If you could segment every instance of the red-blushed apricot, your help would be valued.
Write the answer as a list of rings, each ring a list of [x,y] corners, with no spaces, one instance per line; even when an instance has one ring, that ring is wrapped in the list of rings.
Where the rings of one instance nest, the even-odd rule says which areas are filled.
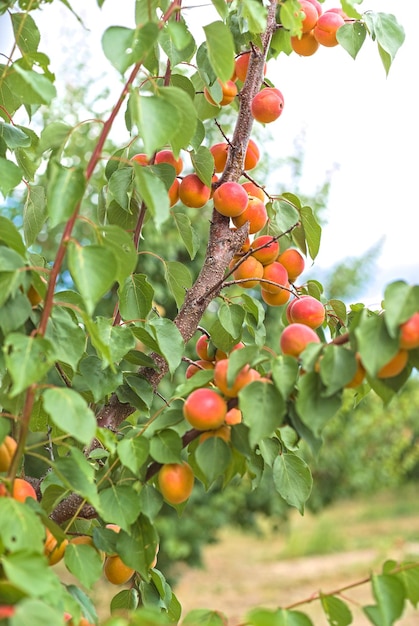
[[[211,195],[211,188],[207,187],[196,174],[187,174],[182,180],[179,187],[179,198],[185,206],[192,208],[201,208],[207,203]]]
[[[339,28],[345,24],[345,21],[342,16],[337,13],[331,12],[325,12],[319,17],[315,27],[314,26],[313,32],[314,36],[320,45],[327,47],[333,47],[338,45],[337,37],[336,35]]]
[[[264,265],[267,265],[274,262],[278,256],[280,247],[277,239],[274,238],[270,235],[262,235],[254,239],[252,243],[252,248],[255,252],[252,252],[252,256],[258,260]],[[259,250],[256,248],[260,248]]]
[[[266,208],[263,202],[259,199],[255,197],[249,196],[247,207],[243,213],[236,217],[232,218],[233,224],[238,228],[242,226],[247,222],[249,222],[249,234],[254,234],[260,231],[266,224],[268,220],[268,216]]]
[[[227,374],[229,362],[227,358],[217,362],[214,371],[214,382],[217,387],[223,394],[229,398],[237,397],[240,390],[251,382],[261,377],[260,376],[256,369],[251,368],[247,365],[242,368],[238,373],[235,378],[232,385],[228,385],[227,380]]]
[[[11,494],[8,494],[6,487],[4,483],[0,483],[0,497],[5,497],[9,495],[16,500],[21,502],[25,502],[26,498],[30,498],[37,499],[36,492],[30,483],[24,479],[18,478],[14,478],[13,485]]]
[[[215,390],[206,388],[200,388],[191,392],[184,402],[183,409],[183,415],[187,422],[194,428],[198,430],[206,430],[217,429],[224,421],[227,410],[227,405],[225,401]]]
[[[258,92],[253,98],[251,102],[251,112],[254,119],[259,122],[264,123],[270,123],[278,119],[282,113],[284,106],[284,99],[282,94],[279,89],[267,87]]]
[[[400,326],[400,347],[407,350],[414,349],[419,347],[419,312],[416,312],[405,322]]]
[[[234,408],[229,409],[226,415],[225,419],[225,423],[230,426],[232,426],[238,424],[242,422],[242,413],[240,409],[236,407],[232,407]]]
[[[249,197],[242,185],[236,182],[230,181],[222,184],[214,191],[213,200],[215,209],[222,215],[229,217],[236,217],[243,213],[248,205]]]
[[[238,92],[237,86],[234,81],[230,80],[223,83],[218,79],[219,84],[221,85],[222,93],[222,97],[221,101],[217,103],[212,97],[207,87],[204,87],[204,95],[208,102],[213,105],[225,106],[229,104],[233,101],[236,96]]]
[[[281,263],[286,269],[288,274],[288,278],[291,283],[294,283],[295,281],[305,269],[305,261],[303,256],[297,249],[293,248],[289,248],[281,253],[278,257],[277,261]]]
[[[319,17],[322,14],[323,10],[323,8],[319,0],[306,0],[309,2],[315,7],[318,14]]]
[[[314,54],[318,49],[320,45],[316,38],[314,36],[314,31],[310,31],[306,33],[303,33],[300,37],[296,36],[291,36],[291,46],[294,51],[301,56],[310,56]]]
[[[169,202],[170,207],[173,207],[179,200],[179,194],[180,184],[179,179],[175,178],[172,184],[169,188],[168,190]]]
[[[314,329],[319,328],[323,323],[325,319],[325,307],[321,302],[312,296],[308,295],[306,297],[296,298],[293,302],[289,312],[291,322],[295,322],[305,324]]]
[[[229,146],[228,146],[227,142],[221,142],[217,143],[210,147],[210,151],[214,159],[214,168],[215,172],[220,173],[224,170],[227,161],[228,153]]]
[[[265,201],[265,194],[262,188],[257,186],[256,184],[250,181],[245,181],[247,182],[242,183],[243,188],[245,189],[249,196],[251,196],[255,197],[259,199],[263,202]]]
[[[275,293],[271,293],[267,291],[261,286],[261,296],[264,302],[270,306],[282,306],[287,303],[291,295],[289,290],[285,288],[281,289]],[[289,288],[289,283],[284,286]]]
[[[246,149],[243,167],[245,171],[251,170],[255,168],[258,163],[260,159],[260,151],[257,145],[254,140],[250,138]]]
[[[377,374],[377,378],[383,379],[387,378],[391,378],[400,374],[406,365],[408,360],[408,351],[404,349],[400,349],[393,358],[381,368]]]
[[[234,74],[237,79],[244,83],[246,78],[250,59],[250,51],[241,54],[236,57],[235,62],[235,67]],[[267,66],[266,62],[264,65],[264,70],[263,72],[266,76]]]
[[[248,256],[233,272],[233,277],[235,281],[244,280],[240,284],[241,287],[248,289],[252,288],[258,285],[260,281],[257,279],[262,278],[263,274],[263,265],[255,258],[252,256]]]
[[[285,327],[281,334],[280,341],[280,347],[283,354],[298,358],[309,343],[320,343],[320,339],[314,330],[304,324],[292,323],[290,325]]]
[[[357,364],[357,368],[353,377],[345,386],[347,388],[355,388],[359,386],[364,380],[366,372],[361,360],[359,353],[356,353],[355,356]]]
[[[177,463],[164,464],[159,471],[158,476],[158,482],[159,488],[165,500],[171,504],[175,505],[185,502],[190,496],[193,490],[194,484],[194,477],[193,470],[187,462]]]
[[[277,261],[271,263],[264,266],[263,277],[266,281],[271,281],[270,283],[266,282],[261,283],[261,288],[268,292],[273,294],[278,293],[282,291],[283,287],[289,285],[289,281],[287,272],[285,268],[282,264]]]
[[[64,539],[61,543],[58,543],[57,539],[50,530],[46,526],[46,538],[44,544],[44,553],[48,560],[49,565],[54,565],[60,561],[61,561],[64,556],[65,551],[68,544],[68,539]]]
[[[148,156],[144,153],[138,153],[131,158],[131,161],[133,161],[143,166],[145,166],[149,164],[149,160]]]
[[[7,472],[9,468],[17,447],[17,442],[10,435],[6,435],[6,436],[0,445],[0,472]]]
[[[215,347],[213,351],[210,345],[210,339],[207,335],[203,334],[198,339],[195,345],[195,349],[197,354],[200,359],[208,361],[213,361],[215,357]],[[208,351],[211,350],[211,353]]]
[[[342,8],[338,7],[334,7],[336,8],[331,8],[326,10],[325,13],[330,13],[328,12],[336,13],[342,17],[345,20],[349,19],[348,15],[344,12]]]
[[[223,439],[227,443],[229,443],[231,438],[231,429],[227,424],[223,424],[217,430],[206,431],[201,434],[199,438],[199,442],[202,443],[206,440],[213,437],[217,437]]]
[[[175,158],[175,157],[172,151],[168,149],[163,149],[165,150],[158,151],[155,156],[154,163],[157,164],[163,163],[167,163],[173,166],[175,170],[177,175],[181,174],[183,167],[183,161],[181,157]]]
[[[14,616],[15,612],[16,609],[14,605],[0,605],[0,619],[6,619],[10,617]]]
[[[186,379],[188,379],[198,372],[202,370],[209,370],[214,369],[214,364],[210,361],[200,359],[192,363],[190,363],[187,368],[185,374]]]
[[[319,16],[317,10],[312,3],[307,0],[300,0],[301,11],[303,12],[304,16],[302,22],[302,33],[306,33],[312,30],[316,24]]]
[[[104,563],[103,570],[105,576],[109,582],[115,585],[122,585],[127,583],[131,579],[135,572],[135,570],[124,563],[119,555],[112,556],[107,556]]]

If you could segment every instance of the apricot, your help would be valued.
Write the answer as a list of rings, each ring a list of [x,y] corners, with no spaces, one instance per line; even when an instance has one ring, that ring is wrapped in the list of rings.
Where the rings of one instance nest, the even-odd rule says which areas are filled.
[[[227,161],[228,153],[229,146],[228,146],[227,142],[221,142],[217,143],[210,147],[210,151],[214,159],[214,168],[215,172],[219,173],[223,171],[225,167]]]
[[[316,7],[312,3],[307,0],[300,0],[301,11],[303,12],[304,16],[302,22],[302,33],[306,33],[312,30],[316,24],[319,16]]]
[[[14,616],[16,608],[14,605],[0,605],[0,618],[1,620]]]
[[[292,356],[298,358],[309,343],[320,343],[320,340],[315,331],[305,324],[295,323],[291,323],[289,326],[285,327],[281,334],[280,341],[280,347],[283,354]]]
[[[30,483],[24,479],[20,478],[14,478],[11,496],[16,500],[21,502],[25,502],[26,498],[30,498],[37,499],[36,491]],[[0,497],[8,496],[4,483],[0,483]]]
[[[107,556],[104,563],[103,570],[105,576],[109,582],[115,585],[122,585],[127,583],[132,577],[135,572],[135,570],[124,563],[119,555],[112,556]]]
[[[248,205],[249,197],[242,185],[236,182],[230,181],[222,184],[214,191],[213,200],[215,209],[222,215],[229,217],[236,217],[242,214]]]
[[[258,163],[260,159],[260,151],[257,145],[254,140],[250,138],[246,149],[243,167],[245,171],[251,170],[255,168]]]
[[[138,153],[131,158],[131,161],[133,161],[143,166],[145,166],[149,164],[149,160],[148,156],[144,153]]]
[[[252,196],[257,198],[264,202],[265,198],[265,194],[262,188],[257,186],[256,184],[250,181],[249,181],[242,183],[242,187],[245,189],[249,196]]]
[[[259,122],[264,123],[270,123],[279,118],[282,113],[284,106],[284,99],[282,94],[278,89],[267,87],[258,92],[253,98],[251,102],[251,112],[254,119]]]
[[[288,278],[291,283],[294,283],[295,281],[305,269],[305,261],[301,253],[297,249],[293,248],[289,248],[281,253],[278,257],[277,261],[281,263],[286,269],[288,274]]]
[[[268,218],[266,208],[263,202],[258,198],[249,196],[247,207],[243,213],[236,217],[232,218],[233,224],[238,228],[242,226],[247,222],[249,222],[249,234],[254,234],[261,230],[266,225]]]
[[[416,312],[405,322],[400,326],[400,347],[407,350],[414,349],[419,347],[419,312]]]
[[[252,256],[248,256],[233,272],[233,278],[236,280],[242,280],[246,279],[245,281],[240,283],[240,286],[246,289],[252,288],[258,285],[260,281],[258,279],[263,277],[263,265],[257,259]]]
[[[278,256],[280,247],[278,241],[270,235],[263,235],[254,239],[252,243],[252,249],[254,249],[254,252],[252,252],[252,256],[258,260],[264,265],[267,265],[274,262]],[[256,248],[260,248],[259,250]]]
[[[242,422],[242,414],[241,410],[236,407],[232,407],[234,408],[229,409],[226,415],[225,419],[225,423],[230,426],[232,426],[238,424]]]
[[[264,266],[263,274],[263,278],[267,280],[271,281],[271,283],[265,282],[261,283],[261,287],[263,290],[273,294],[278,293],[282,291],[283,287],[289,285],[288,275],[286,270],[284,266],[276,261],[271,263]]]
[[[320,45],[327,47],[333,47],[338,45],[338,43],[336,35],[339,28],[346,23],[343,17],[337,13],[328,11],[322,14],[319,18],[313,30],[313,35]]]
[[[248,384],[256,379],[260,378],[260,374],[255,369],[251,368],[247,365],[240,370],[236,376],[231,386],[228,385],[227,380],[227,374],[229,362],[228,359],[223,359],[216,363],[214,371],[214,383],[223,394],[224,395],[230,398],[237,397],[240,390]]]
[[[275,293],[271,293],[267,291],[261,286],[261,296],[264,302],[270,306],[281,306],[287,303],[291,295],[289,291],[285,288],[281,289]],[[289,288],[289,283],[284,286]]]
[[[289,315],[291,322],[295,322],[305,324],[314,329],[319,328],[323,323],[325,319],[325,309],[323,304],[319,300],[309,295],[303,297],[297,298],[291,303],[293,307],[290,307]]]
[[[291,36],[291,46],[294,51],[301,56],[310,56],[314,54],[318,49],[320,44],[315,37],[313,31],[308,31],[310,32],[303,33],[300,37],[296,36]]]
[[[46,526],[46,538],[44,544],[44,553],[48,560],[49,565],[54,565],[60,561],[61,561],[64,556],[65,551],[68,544],[69,543],[67,539],[65,539],[59,543],[56,538],[50,530]]]
[[[227,406],[225,401],[214,389],[200,388],[191,392],[184,403],[183,408],[183,415],[187,422],[194,428],[198,430],[206,430],[217,429],[224,421],[227,410]]]
[[[191,173],[185,176],[182,180],[179,187],[179,198],[185,206],[192,208],[201,208],[207,203],[211,195],[211,188],[205,185],[196,174]]]
[[[175,178],[172,184],[169,188],[168,190],[169,202],[170,207],[173,207],[179,200],[179,194],[180,184],[179,179]]]
[[[96,549],[100,555],[102,559],[103,562],[106,556],[104,552],[97,549],[93,541],[93,540],[92,536],[88,535],[80,535],[72,537],[69,541],[69,543],[77,545],[89,545]],[[115,532],[119,532],[120,529],[119,526],[117,527],[119,530]]]
[[[186,370],[185,375],[186,379],[188,379],[198,372],[202,370],[207,370],[214,369],[214,364],[210,361],[200,359],[192,363],[190,363]]]
[[[6,472],[9,468],[17,447],[17,442],[10,435],[6,435],[3,441],[0,445],[0,472]]]
[[[247,75],[250,58],[250,50],[237,56],[235,60],[235,68],[234,72],[236,79],[237,79],[244,83]],[[266,75],[267,65],[265,61],[264,67],[263,74]]]
[[[406,365],[408,360],[408,351],[402,348],[396,354],[392,359],[381,368],[377,374],[377,378],[383,379],[387,378],[391,378],[400,374]]]
[[[229,443],[231,436],[231,431],[229,425],[224,424],[217,429],[210,431],[206,431],[201,434],[199,438],[199,442],[202,443],[206,440],[213,437],[217,437],[223,439],[227,443]]]
[[[183,169],[183,161],[181,157],[176,158],[171,150],[165,149],[164,150],[158,151],[155,156],[154,163],[157,164],[163,163],[167,163],[174,167],[177,176],[180,175]]]
[[[309,2],[315,7],[318,15],[319,16],[322,14],[323,10],[323,8],[319,0],[306,0]]]
[[[187,462],[177,463],[164,464],[159,471],[158,476],[158,484],[161,492],[165,500],[171,504],[179,504],[186,501],[190,496],[193,490],[194,482],[194,477],[193,470]]]
[[[195,345],[195,350],[199,358],[206,361],[213,361],[215,357],[215,347],[209,345],[210,339],[207,335],[203,334],[198,339]]]
[[[234,81],[230,80],[223,82],[217,79],[221,86],[222,92],[222,96],[221,101],[217,103],[212,97],[207,87],[204,87],[204,95],[208,102],[213,105],[217,106],[225,106],[229,104],[233,101],[236,96],[238,92],[237,86]]]
[[[357,364],[357,368],[353,377],[345,386],[347,388],[355,388],[359,386],[363,381],[365,377],[366,372],[361,360],[359,353],[356,353],[355,356]]]

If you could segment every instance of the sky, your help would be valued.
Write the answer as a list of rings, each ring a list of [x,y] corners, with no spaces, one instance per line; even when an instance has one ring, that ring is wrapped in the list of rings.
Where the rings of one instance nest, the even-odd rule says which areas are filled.
[[[321,270],[347,257],[356,257],[364,253],[380,240],[384,242],[374,275],[362,294],[367,304],[376,304],[380,302],[386,284],[399,278],[416,283],[419,272],[418,250],[417,149],[419,142],[419,125],[417,121],[417,65],[419,61],[416,26],[419,22],[419,3],[413,0],[365,0],[359,9],[393,13],[405,29],[406,39],[398,53],[387,77],[375,43],[368,38],[355,61],[341,48],[320,48],[313,57],[283,56],[269,62],[267,76],[282,92],[285,100],[283,115],[266,130],[272,139],[268,144],[273,156],[281,158],[294,154],[294,141],[304,133],[305,160],[301,188],[304,193],[312,193],[325,178],[327,172],[332,171],[331,189],[320,251],[313,268]],[[51,55],[58,63],[68,58],[69,51],[80,57],[87,51],[81,43],[88,42],[88,59],[94,75],[106,72],[107,81],[115,81],[115,94],[119,93],[120,86],[118,74],[110,68],[101,51],[100,40],[105,29],[112,24],[133,26],[133,1],[106,0],[101,11],[94,0],[73,0],[72,7],[82,16],[88,31],[81,30],[76,20],[59,1],[47,6],[37,20],[41,30],[41,50],[55,50]],[[209,1],[185,0],[184,5],[200,6],[187,12],[192,18],[191,27],[198,40],[203,37],[202,26],[219,18]],[[7,38],[5,15],[0,21],[0,49]],[[335,0],[326,0],[324,7],[340,6]]]

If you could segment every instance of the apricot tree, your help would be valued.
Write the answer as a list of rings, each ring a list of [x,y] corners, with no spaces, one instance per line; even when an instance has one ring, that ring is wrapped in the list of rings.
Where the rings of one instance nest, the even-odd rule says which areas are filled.
[[[238,477],[250,477],[254,489],[265,479],[289,506],[303,512],[312,487],[312,473],[298,446],[302,440],[318,451],[323,428],[350,394],[359,399],[371,391],[388,404],[419,365],[419,286],[400,281],[388,285],[379,311],[329,298],[317,280],[304,281],[305,262],[318,254],[321,231],[312,209],[291,192],[274,193],[253,172],[262,154],[252,134],[253,123],[278,123],[288,96],[269,79],[269,68],[287,54],[312,55],[321,47],[343,46],[354,59],[367,37],[376,43],[387,73],[403,38],[403,30],[393,15],[358,11],[359,0],[328,10],[317,0],[212,0],[219,18],[204,26],[204,40],[197,45],[180,0],[137,0],[132,29],[113,25],[103,33],[102,48],[110,64],[119,71],[124,85],[106,119],[89,119],[73,127],[64,120],[42,126],[42,112],[57,96],[49,58],[42,49],[36,9],[50,10],[44,0],[0,0],[0,12],[9,17],[16,40],[0,66],[0,190],[5,200],[0,221],[0,338],[2,343],[0,406],[0,615],[13,624],[98,624],[98,616],[88,592],[101,576],[124,588],[116,593],[110,609],[125,609],[124,616],[112,616],[106,624],[226,624],[227,618],[208,608],[181,615],[181,606],[157,565],[159,541],[156,524],[164,499],[181,513],[198,480],[208,489],[217,482],[226,485]],[[376,604],[363,608],[372,624],[393,624],[407,602],[418,603],[419,563],[390,563],[370,579]],[[177,259],[157,257],[148,242],[169,223],[191,261],[203,245],[205,258],[197,275]],[[256,608],[244,618],[248,625],[311,624],[311,620],[294,606],[271,610]],[[175,303],[177,313],[169,317],[165,302],[156,301],[152,272],[143,273],[145,254],[164,266],[168,300]],[[337,593],[317,595],[331,624],[351,624],[351,610]],[[126,134],[117,150],[109,154],[107,140],[117,116],[125,116]],[[275,346],[266,335],[265,313],[273,306],[282,338]],[[52,566],[61,561],[80,585],[64,584]],[[225,130],[219,114],[229,106],[236,119],[232,133]],[[198,241],[197,221],[207,223],[206,241]],[[208,142],[215,127],[220,137],[216,144]],[[75,149],[84,140],[83,158]],[[84,124],[92,130],[81,137]]]

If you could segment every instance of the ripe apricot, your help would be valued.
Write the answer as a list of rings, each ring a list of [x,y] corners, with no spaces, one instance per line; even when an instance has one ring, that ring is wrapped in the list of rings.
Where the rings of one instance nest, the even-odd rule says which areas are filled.
[[[240,283],[241,287],[248,289],[252,288],[258,285],[260,281],[257,279],[262,278],[263,274],[263,265],[257,259],[252,256],[248,256],[233,272],[233,278],[236,280],[241,280],[246,279],[245,281]]]
[[[345,386],[347,388],[355,388],[359,386],[363,381],[365,377],[366,372],[361,360],[359,353],[356,353],[355,356],[357,363],[357,368],[353,377]]]
[[[230,80],[223,82],[218,79],[218,81],[221,86],[222,92],[222,96],[221,101],[217,103],[212,97],[207,87],[204,87],[204,95],[208,102],[213,105],[220,106],[225,106],[231,103],[237,95],[238,91],[237,87],[234,81]]]
[[[180,184],[179,179],[175,178],[172,184],[169,188],[168,190],[169,202],[170,207],[173,207],[179,200],[179,192]]]
[[[250,50],[237,56],[235,60],[235,68],[234,72],[236,79],[237,79],[244,83],[247,75],[250,58]],[[266,75],[267,65],[265,61],[263,73]]]
[[[154,163],[157,164],[163,163],[167,163],[173,166],[175,170],[177,176],[180,175],[183,169],[183,161],[181,157],[175,158],[175,157],[172,151],[168,149],[163,149],[165,150],[158,151],[155,156]]]
[[[6,435],[3,441],[0,445],[0,472],[6,472],[9,468],[17,447],[17,442],[10,435]]]
[[[419,312],[416,312],[405,322],[400,326],[400,347],[408,350],[418,348],[419,346]]]
[[[262,235],[255,238],[251,245],[253,249],[252,256],[258,260],[264,265],[267,265],[274,262],[278,256],[280,247],[278,241],[270,235]],[[260,248],[259,250],[256,248]]]
[[[223,439],[227,444],[231,438],[231,431],[229,426],[223,423],[217,430],[206,431],[201,434],[199,438],[199,442],[202,443],[206,440],[213,437],[217,437]]]
[[[305,269],[305,263],[304,259],[302,255],[297,249],[293,248],[289,248],[281,253],[278,257],[277,261],[281,263],[286,269],[288,274],[288,278],[291,283],[294,283],[295,281]]]
[[[289,315],[291,322],[295,322],[305,324],[314,329],[319,328],[323,323],[325,319],[325,309],[323,304],[319,300],[307,294],[306,296],[295,299],[292,303],[292,307],[290,308]]]
[[[37,499],[36,492],[30,483],[24,479],[19,478],[15,478],[13,482],[12,494],[11,494],[14,499],[21,502],[25,502],[26,498],[30,498]],[[0,490],[0,496],[6,495],[6,491],[4,485],[0,485],[1,489]]]
[[[296,323],[291,323],[289,326],[285,327],[281,334],[280,341],[280,347],[283,354],[292,356],[298,358],[309,343],[320,343],[320,339],[314,330],[304,324]]]
[[[216,189],[213,195],[214,208],[222,215],[229,217],[236,217],[245,211],[249,200],[249,196],[243,188],[242,185],[236,182],[230,181],[222,184]]]
[[[227,142],[221,142],[217,143],[210,147],[210,151],[214,159],[214,169],[216,173],[220,173],[224,170],[227,160],[228,154],[228,150],[229,146],[228,146]]]
[[[214,364],[206,360],[200,359],[192,363],[190,363],[186,370],[185,375],[186,379],[188,379],[198,372],[202,370],[207,370],[214,369]]]
[[[258,163],[260,159],[260,151],[257,145],[254,140],[250,138],[246,149],[243,167],[245,171],[251,170],[255,168]]]
[[[271,263],[264,266],[263,277],[266,281],[271,281],[270,283],[266,282],[261,283],[261,288],[269,293],[275,294],[281,292],[284,286],[288,286],[289,282],[287,272],[284,266],[276,261]]]
[[[281,306],[285,304],[289,300],[290,296],[290,292],[286,289],[281,289],[275,293],[271,293],[267,291],[261,286],[261,296],[264,302],[270,306]],[[289,283],[284,286],[289,288]]]
[[[251,112],[254,119],[259,122],[264,123],[270,123],[279,118],[282,113],[284,106],[284,99],[282,94],[278,89],[267,87],[258,92],[253,98],[251,102]]]
[[[308,31],[310,32],[303,33],[300,37],[296,36],[292,36],[290,40],[292,49],[301,56],[310,56],[314,54],[318,49],[320,44],[315,37],[313,31]]]
[[[337,37],[336,35],[339,28],[345,24],[345,21],[343,17],[337,13],[328,11],[322,14],[319,18],[313,30],[313,34],[319,44],[328,47],[333,47],[338,45]]]
[[[258,232],[266,225],[268,218],[266,208],[263,202],[258,198],[250,196],[245,211],[237,217],[232,218],[233,224],[238,228],[242,226],[247,222],[249,222],[249,234],[254,234]]]
[[[122,585],[128,582],[132,577],[135,572],[135,570],[124,563],[119,555],[112,556],[107,556],[105,560],[103,570],[104,574],[108,581],[115,585]]]
[[[243,188],[245,189],[249,196],[252,196],[257,198],[264,202],[265,198],[265,194],[262,188],[257,186],[256,184],[250,181],[245,181],[247,182],[242,183]]]
[[[217,429],[224,421],[227,410],[227,406],[225,401],[214,389],[200,388],[193,391],[187,398],[183,406],[183,414],[188,423],[194,428],[201,430]]]
[[[14,615],[16,610],[14,605],[0,605],[0,620],[5,619]]]
[[[179,198],[185,206],[192,208],[201,208],[207,203],[211,195],[211,188],[205,185],[196,174],[187,174],[182,180],[179,187]]]
[[[54,565],[60,561],[61,561],[64,556],[65,551],[68,544],[69,543],[67,539],[65,539],[59,544],[56,538],[50,530],[46,526],[46,538],[44,544],[44,553],[48,560],[49,565]]]
[[[194,475],[192,469],[188,463],[184,462],[182,463],[176,463],[164,464],[159,471],[158,476],[158,482],[160,490],[165,500],[171,504],[179,504],[187,500],[190,496],[193,490],[194,482]]]
[[[236,407],[232,407],[234,408],[229,409],[226,415],[225,419],[225,423],[228,425],[232,426],[238,424],[242,422],[242,412]]]
[[[391,378],[400,374],[406,365],[408,360],[408,351],[404,349],[400,349],[392,359],[381,368],[377,374],[377,378],[383,379],[387,378]]]
[[[322,14],[323,10],[323,8],[319,0],[306,0],[309,2],[315,7],[318,15],[319,16]]]
[[[148,156],[144,153],[138,153],[131,158],[131,161],[133,161],[143,166],[145,166],[149,164],[149,160]]]
[[[306,33],[312,30],[316,24],[319,16],[317,10],[312,3],[307,0],[300,0],[300,4],[301,10],[304,15],[302,22],[302,33]]]
[[[198,339],[195,345],[195,349],[197,354],[200,359],[208,361],[213,361],[215,357],[215,347],[211,344],[210,343],[210,339],[207,335],[203,334]]]
[[[237,397],[241,389],[251,382],[261,377],[260,376],[256,369],[251,368],[247,365],[240,370],[236,376],[231,386],[228,385],[227,380],[227,374],[229,362],[228,359],[224,359],[217,362],[214,369],[214,383],[223,394],[224,395],[230,398]]]

